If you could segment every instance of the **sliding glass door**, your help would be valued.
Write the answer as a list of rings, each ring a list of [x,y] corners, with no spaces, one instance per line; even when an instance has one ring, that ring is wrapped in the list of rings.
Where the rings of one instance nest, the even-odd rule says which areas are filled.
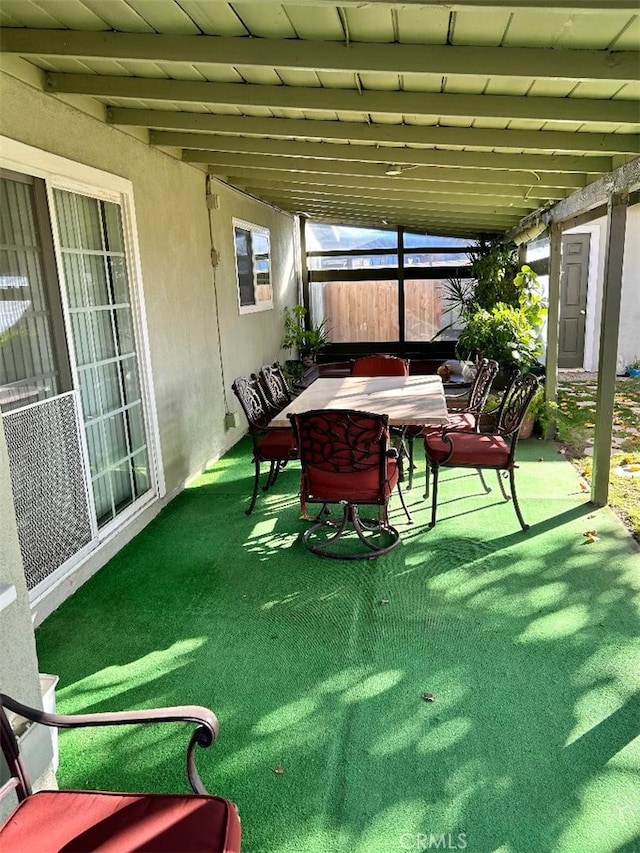
[[[56,189],[54,193],[59,249],[62,260],[65,302],[68,315],[74,366],[80,393],[90,467],[91,482],[98,525],[105,525],[150,488],[149,455],[145,429],[130,287],[123,237],[121,208],[115,203]]]

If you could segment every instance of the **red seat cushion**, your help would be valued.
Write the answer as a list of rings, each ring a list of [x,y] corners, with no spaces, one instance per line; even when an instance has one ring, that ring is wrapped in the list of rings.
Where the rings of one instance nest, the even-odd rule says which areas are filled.
[[[509,445],[501,436],[480,434],[460,431],[447,433],[453,444],[454,451],[451,458],[446,464],[454,466],[458,465],[481,466],[506,466],[509,458]],[[441,462],[446,459],[451,449],[451,444],[443,440],[441,433],[432,432],[425,436],[425,452],[429,459]]]
[[[377,468],[371,468],[360,472],[338,473],[322,470],[309,465],[306,472],[310,498],[317,500],[331,502],[337,502],[342,500],[365,503],[378,501],[381,492],[379,472]],[[397,483],[399,472],[396,458],[387,460],[386,478],[382,493],[386,501]]]
[[[293,429],[284,427],[286,428],[276,428],[268,430],[265,434],[259,437],[256,443],[256,451],[259,459],[267,461],[285,459],[289,458],[295,447]]]
[[[235,805],[219,797],[194,795],[132,794],[72,791],[43,791],[31,795],[17,807],[0,830],[0,849],[5,853],[85,853],[92,851],[103,853],[166,853],[206,851],[210,853],[239,853],[241,833],[240,822]]]

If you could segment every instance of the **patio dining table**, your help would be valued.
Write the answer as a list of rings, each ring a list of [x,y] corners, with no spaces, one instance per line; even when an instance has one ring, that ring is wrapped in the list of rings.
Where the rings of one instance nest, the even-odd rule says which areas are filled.
[[[289,427],[288,414],[321,409],[350,409],[389,415],[389,425],[403,427],[426,425],[438,425],[446,423],[448,415],[442,380],[438,375],[319,378],[271,420],[270,427]]]

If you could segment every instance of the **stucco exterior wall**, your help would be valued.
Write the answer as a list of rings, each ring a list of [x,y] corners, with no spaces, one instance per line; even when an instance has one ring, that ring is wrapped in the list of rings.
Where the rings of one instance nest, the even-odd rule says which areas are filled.
[[[640,342],[637,331],[640,326],[640,243],[637,238],[640,233],[640,206],[636,205],[628,209],[625,241],[617,361],[617,371],[622,374],[629,363],[640,357]],[[607,232],[606,218],[602,217],[585,225],[570,229],[565,233],[589,233],[591,237],[587,301],[587,314],[585,335],[584,368],[589,371],[598,371],[601,317]]]
[[[0,690],[27,704],[40,705],[37,657],[27,592],[16,526],[5,436],[0,419],[0,582],[15,586],[17,598],[0,612],[0,643],[2,650],[0,657]]]
[[[89,114],[40,90],[38,74],[24,80],[0,69],[0,135],[129,180],[133,188],[148,335],[166,498],[152,505],[90,557],[49,596],[38,610],[38,622],[54,609],[153,518],[159,509],[210,461],[219,457],[246,432],[246,423],[229,388],[235,376],[251,372],[280,355],[284,305],[297,301],[297,285],[294,273],[294,219],[217,182],[212,183],[219,207],[209,213],[206,202],[207,176],[201,169],[185,164],[132,135],[105,124],[99,114]],[[235,216],[270,228],[275,309],[250,315],[239,315],[231,219]],[[226,411],[238,411],[237,428],[225,430]],[[215,270],[211,261],[212,237],[220,262]]]
[[[217,322],[206,191],[206,176],[203,171],[181,162],[5,73],[0,75],[0,133],[30,145],[126,178],[133,184],[151,356],[162,454],[167,491],[170,495],[203,466],[229,448],[244,431],[244,426],[225,433],[224,416],[227,407],[223,390],[217,327],[223,328],[222,353],[227,386],[238,373],[251,371],[278,355],[281,319],[276,323],[273,316],[297,298],[293,273],[293,219],[218,183],[220,208],[212,212],[214,243],[222,261],[215,272],[220,318]],[[233,215],[271,227],[275,310],[241,317],[238,312],[231,221]]]
[[[640,205],[635,205],[628,210],[623,271],[623,285],[618,353],[618,368],[624,368],[635,360],[640,359]]]
[[[219,192],[218,208],[211,211],[212,234],[214,247],[218,253],[218,265],[215,270],[215,279],[220,315],[224,320],[221,329],[221,339],[223,347],[225,393],[229,411],[236,413],[236,428],[231,430],[229,435],[233,444],[246,430],[246,420],[231,389],[231,384],[236,377],[253,373],[263,365],[285,356],[280,349],[284,331],[284,307],[298,301],[293,233],[294,219],[219,183],[215,192]],[[253,313],[239,314],[232,222],[233,217],[270,229],[270,240],[273,295],[273,309]]]
[[[0,690],[29,706],[42,707],[34,633],[17,532],[9,471],[9,463],[3,427],[0,419],[0,583],[15,587],[16,598],[0,611]],[[9,814],[16,803],[15,797],[11,796],[0,804],[0,822]],[[49,787],[55,786],[55,779],[48,769],[40,780],[33,780],[35,788],[45,785]],[[6,781],[0,769],[0,784]],[[51,760],[51,754],[42,760]]]

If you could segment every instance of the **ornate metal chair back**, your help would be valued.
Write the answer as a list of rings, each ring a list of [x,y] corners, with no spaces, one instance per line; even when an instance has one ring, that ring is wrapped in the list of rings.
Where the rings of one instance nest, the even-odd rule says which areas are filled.
[[[386,355],[372,355],[370,356],[365,356],[355,359],[351,367],[351,375],[364,377],[385,376],[405,376],[409,374],[409,361],[396,356]]]
[[[486,404],[494,379],[498,372],[499,368],[498,361],[492,360],[482,359],[478,366],[477,373],[471,388],[469,394],[466,410],[473,414],[480,414],[483,410]]]
[[[294,397],[288,385],[285,377],[279,364],[276,362],[272,365],[265,365],[259,370],[258,378],[270,402],[277,411],[280,411],[288,405]]]
[[[505,438],[512,439],[516,438],[530,403],[540,384],[536,376],[530,373],[523,374],[515,370],[503,396],[498,413],[497,419],[496,432]]]
[[[385,503],[388,496],[385,492],[385,486],[389,444],[388,416],[353,410],[315,410],[290,416],[296,437],[302,471],[302,490],[304,499],[321,502],[328,493],[322,489],[331,479],[331,475],[349,475],[345,499],[358,504],[358,489],[360,485],[369,503]],[[375,501],[370,500],[372,489],[375,485],[378,497]],[[335,494],[335,481],[331,481],[331,493]]]
[[[232,384],[232,389],[240,403],[248,422],[250,431],[254,433],[262,431],[266,428],[274,413],[271,409],[265,397],[257,377],[238,377]]]

